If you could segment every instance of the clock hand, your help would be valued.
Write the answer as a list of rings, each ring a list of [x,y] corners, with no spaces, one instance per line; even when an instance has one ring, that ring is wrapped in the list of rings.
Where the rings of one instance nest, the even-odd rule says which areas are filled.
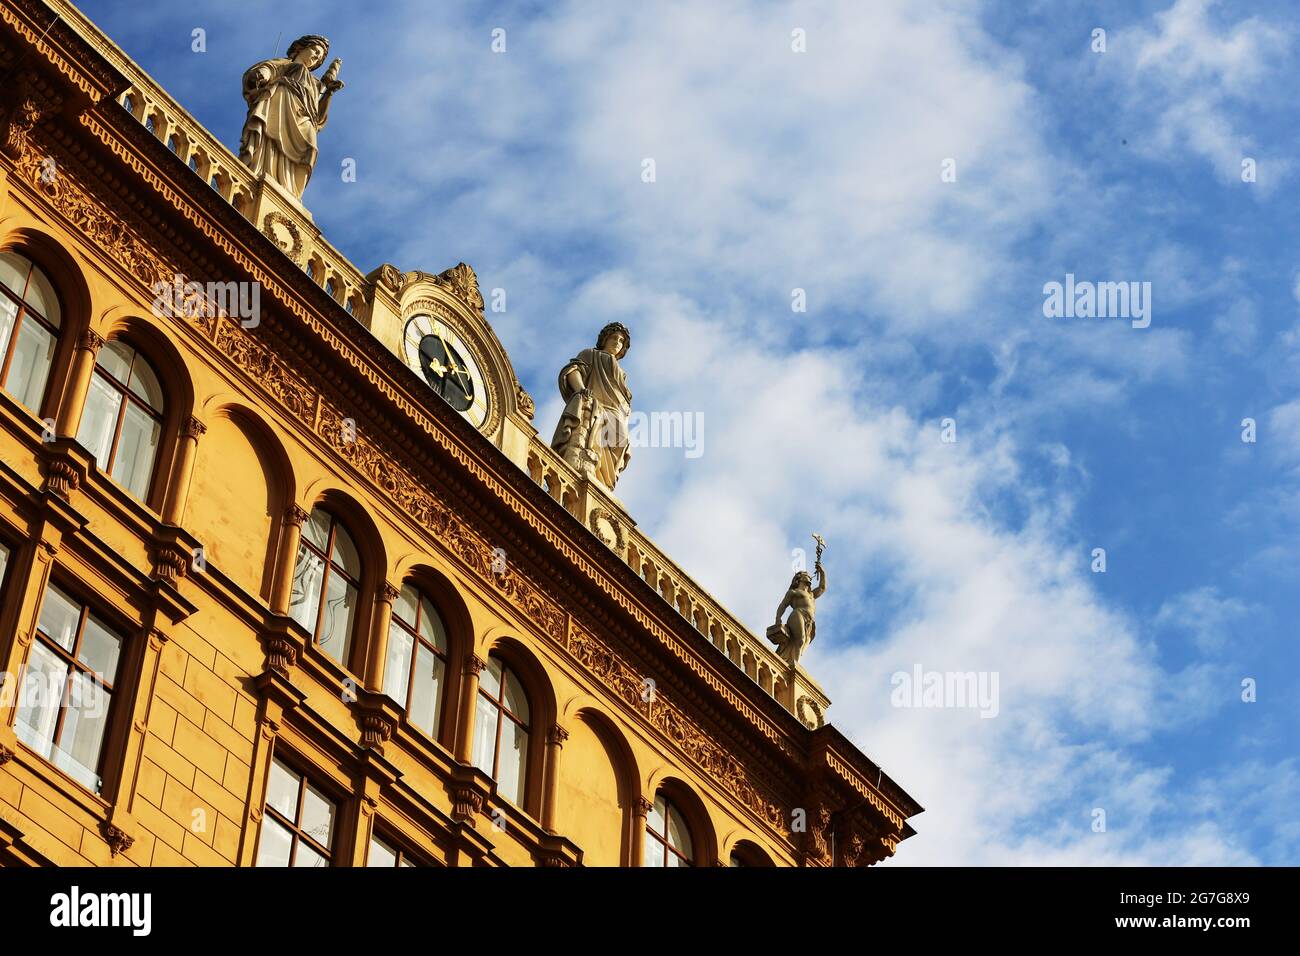
[[[464,388],[468,392],[473,387],[468,378],[467,371],[457,365],[452,357],[453,352],[441,333],[437,332],[437,336],[443,347],[450,363],[450,370],[455,372],[460,375],[465,382]]]

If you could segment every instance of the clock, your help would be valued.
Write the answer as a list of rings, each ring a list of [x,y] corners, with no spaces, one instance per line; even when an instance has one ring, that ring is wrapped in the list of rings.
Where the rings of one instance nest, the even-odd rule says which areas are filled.
[[[472,351],[452,328],[440,319],[426,314],[417,314],[406,321],[403,336],[404,359],[410,368],[420,374],[440,397],[477,427],[482,427],[488,416],[488,390]]]

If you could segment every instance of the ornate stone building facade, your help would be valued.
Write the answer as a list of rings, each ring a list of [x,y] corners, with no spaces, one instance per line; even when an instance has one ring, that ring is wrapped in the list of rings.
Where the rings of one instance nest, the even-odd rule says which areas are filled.
[[[533,424],[534,407],[491,329],[473,269],[359,271],[326,242],[297,196],[249,170],[67,2],[8,0],[0,12],[0,417],[0,670],[0,863],[7,865],[869,865],[893,853],[921,807],[823,718],[829,701],[801,666],[787,664],[654,546],[609,491],[560,457]]]

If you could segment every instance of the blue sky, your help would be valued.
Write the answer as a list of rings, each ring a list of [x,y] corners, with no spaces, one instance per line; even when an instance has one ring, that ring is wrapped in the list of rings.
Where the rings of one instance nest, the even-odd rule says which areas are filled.
[[[823,532],[830,583],[807,664],[835,701],[829,716],[927,807],[894,863],[1279,864],[1300,862],[1300,765],[1296,757],[1300,525],[1300,271],[1294,223],[1299,125],[1294,99],[1300,15],[1290,4],[1190,0],[1098,3],[870,3],[458,4],[304,2],[151,4],[84,0],[84,11],[232,149],[242,124],[241,71],[307,32],[329,36],[347,86],[336,98],[306,202],[327,237],[365,271],[383,262],[435,272],[465,259],[486,289],[506,289],[508,311],[490,316],[549,434],[559,410],[554,371],[607,321],[623,320],[634,334],[626,366],[638,409],[704,413],[704,455],[639,448],[617,490],[642,528],[760,634],[789,582],[791,551]],[[1069,273],[1082,280],[1151,282],[1152,323],[1043,316],[1043,285]],[[891,674],[922,668],[999,674],[999,713],[893,707]],[[792,289],[806,290],[808,312],[791,312]],[[1258,681],[1258,701],[1241,701],[1242,679]],[[190,52],[193,29],[206,30],[207,53]],[[957,442],[941,442],[941,419],[955,419]],[[1089,570],[1095,547],[1106,548],[1106,573]],[[340,163],[355,158],[358,182],[342,182]],[[491,52],[492,29],[506,30],[506,52]],[[1257,421],[1257,442],[1240,440],[1246,417]],[[656,182],[641,181],[644,158],[656,160]],[[1106,52],[1092,52],[1094,28],[1106,30]],[[806,53],[791,50],[793,30],[806,31]],[[1255,160],[1255,182],[1242,182],[1242,159]],[[943,160],[955,160],[956,182],[942,181]]]

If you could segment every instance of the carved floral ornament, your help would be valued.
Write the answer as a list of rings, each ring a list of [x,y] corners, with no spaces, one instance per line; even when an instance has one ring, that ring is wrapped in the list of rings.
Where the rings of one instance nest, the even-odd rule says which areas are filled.
[[[764,794],[771,781],[756,785],[743,763],[699,727],[695,720],[663,694],[658,695],[652,708],[642,700],[642,675],[605,644],[577,626],[569,642],[567,616],[559,604],[512,565],[503,575],[492,572],[493,545],[431,492],[394,450],[379,448],[369,437],[373,430],[361,429],[356,441],[344,441],[343,421],[349,417],[316,384],[289,366],[258,334],[224,318],[202,315],[174,319],[192,325],[249,378],[251,386],[263,390],[307,431],[315,431],[344,461],[381,491],[438,545],[456,557],[481,580],[502,594],[545,635],[586,665],[591,673],[658,729],[708,775],[777,832],[789,835],[789,821],[782,804]],[[41,184],[41,152],[29,137],[16,168],[72,226],[107,252],[148,290],[158,281],[170,284],[176,274],[188,272],[160,257],[128,224],[139,223],[133,211],[109,211],[66,167],[73,165],[64,158],[54,184]],[[182,199],[125,153],[93,116],[83,115],[81,121],[180,209]],[[662,639],[671,653],[690,664],[682,650],[644,615],[629,607],[636,620]],[[703,674],[705,679],[750,721],[759,719],[725,687]],[[275,283],[237,250],[233,254],[242,266],[275,289]],[[293,666],[293,649],[281,645],[271,649],[280,666]],[[290,308],[302,321],[334,341],[308,313]],[[766,731],[764,735],[789,754],[789,745]],[[576,554],[571,556],[588,575],[596,572]],[[466,463],[491,488],[496,482]],[[418,420],[417,409],[407,409]]]

